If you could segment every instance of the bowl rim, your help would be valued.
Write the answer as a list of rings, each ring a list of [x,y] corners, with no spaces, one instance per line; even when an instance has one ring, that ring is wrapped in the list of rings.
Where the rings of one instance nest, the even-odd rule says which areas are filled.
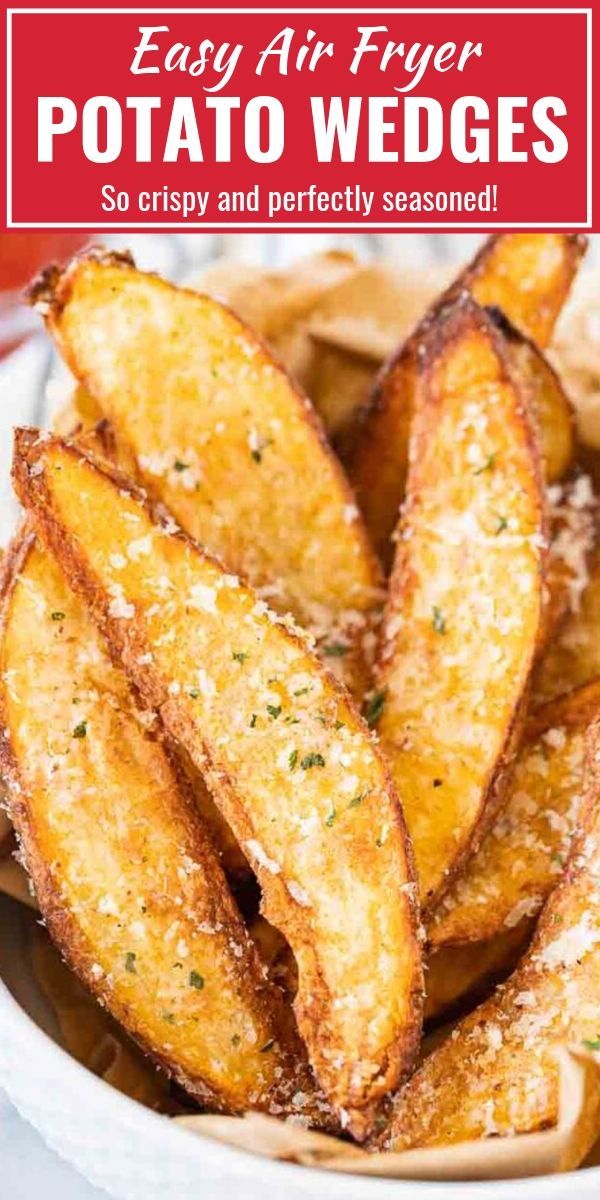
[[[596,1190],[600,1175],[600,1167],[548,1176],[537,1176],[497,1181],[437,1181],[386,1179],[339,1173],[272,1160],[236,1147],[231,1147],[178,1125],[162,1114],[158,1114],[120,1092],[88,1069],[48,1035],[21,1006],[0,977],[0,1009],[2,1013],[3,1039],[11,1038],[11,1027],[20,1040],[27,1039],[32,1049],[32,1060],[39,1064],[41,1055],[56,1073],[67,1075],[78,1089],[85,1089],[98,1106],[111,1109],[112,1117],[146,1135],[150,1145],[182,1138],[180,1147],[174,1140],[171,1148],[206,1165],[209,1158],[218,1163],[222,1175],[243,1176],[260,1175],[261,1184],[283,1185],[287,1181],[301,1189],[303,1176],[307,1177],[306,1195],[327,1194],[340,1200],[348,1200],[350,1191],[365,1200],[407,1196],[424,1200],[462,1195],[467,1188],[472,1196],[497,1200],[499,1182],[508,1197],[531,1196],[535,1190],[549,1200],[557,1200],[565,1195],[570,1181],[579,1189],[579,1195]],[[0,1081],[10,1099],[20,1111],[9,1080],[0,1075]]]

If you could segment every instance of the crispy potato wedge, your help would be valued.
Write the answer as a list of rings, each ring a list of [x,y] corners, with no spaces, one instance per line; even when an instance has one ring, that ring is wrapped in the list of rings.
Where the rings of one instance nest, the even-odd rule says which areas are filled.
[[[587,583],[582,592],[579,606],[566,619],[546,649],[540,660],[533,679],[533,699],[538,705],[600,677],[600,553],[596,552],[593,556]]]
[[[441,305],[469,290],[480,305],[500,308],[511,323],[542,346],[546,345],[585,248],[585,240],[580,235],[538,234],[503,234],[488,240],[477,257],[461,274],[442,299],[383,368],[361,417],[354,438],[354,453],[349,466],[351,479],[376,548],[385,565],[391,557],[389,542],[404,494],[408,462],[408,444],[421,351],[420,346],[428,324]],[[569,413],[551,385],[551,376],[540,369],[537,387],[540,400],[539,416],[548,430],[544,439],[550,481],[556,477],[550,472],[563,462],[572,438]]]
[[[180,742],[206,778],[214,797],[256,871],[262,890],[265,916],[286,937],[298,964],[299,983],[295,1009],[314,1069],[333,1105],[348,1112],[355,1131],[363,1132],[374,1107],[412,1061],[419,1038],[422,980],[411,858],[399,806],[387,768],[345,690],[322,667],[290,619],[278,619],[255,594],[172,526],[153,521],[148,503],[124,477],[106,472],[73,445],[23,429],[17,433],[14,472],[15,485],[41,536],[59,560],[72,586],[82,595],[149,709],[158,711],[169,734]]]
[[[493,305],[501,309],[512,323],[541,347],[547,346],[587,246],[586,236],[551,233],[514,233],[493,236],[486,241],[477,255],[460,276],[457,285],[468,289],[481,306]]]
[[[521,707],[541,628],[546,521],[536,436],[524,397],[510,371],[499,334],[487,315],[466,294],[443,311],[422,340],[422,381],[415,412],[406,506],[399,526],[397,550],[383,628],[375,704],[381,708],[378,731],[401,798],[413,844],[423,904],[428,905],[444,889],[491,822],[519,728]]]
[[[75,260],[64,273],[54,268],[33,287],[32,295],[66,361],[133,455],[142,481],[154,497],[165,503],[183,529],[257,588],[278,612],[288,612],[314,633],[328,665],[361,697],[367,684],[382,579],[353,496],[310,405],[249,329],[214,299],[174,287],[156,277],[136,271],[129,259],[115,255],[91,255]]]
[[[597,724],[591,728],[588,744],[588,780],[581,828],[562,879],[545,906],[530,948],[507,983],[499,987],[493,996],[458,1025],[451,1038],[433,1052],[396,1099],[394,1116],[385,1143],[391,1150],[536,1131],[556,1124],[558,1108],[558,1048],[598,1038],[600,979],[600,731]],[[597,1137],[597,1125],[589,1130],[590,1142],[581,1148],[582,1159]]]
[[[511,778],[507,799],[496,823],[484,839],[476,855],[467,863],[463,874],[446,894],[429,922],[428,937],[432,947],[454,942],[476,942],[493,937],[516,926],[523,918],[536,916],[560,875],[569,852],[571,838],[577,822],[582,795],[585,734],[591,721],[600,711],[600,681],[596,681],[539,709],[531,719]]]
[[[218,852],[229,882],[235,890],[238,901],[244,900],[241,891],[252,878],[252,873],[248,862],[229,827],[214,802],[202,777],[186,755],[176,746],[172,746],[169,751],[177,757],[179,770],[184,774],[204,823]],[[114,431],[106,420],[96,421],[95,414],[80,403],[82,389],[76,389],[70,406],[62,411],[56,432],[64,436],[76,436],[78,444],[94,455],[117,467],[133,479],[136,471],[136,465],[124,444],[115,437]]]
[[[18,538],[6,564],[2,587],[2,636],[0,654],[1,766],[9,785],[11,813],[44,919],[57,946],[79,978],[135,1038],[190,1094],[220,1111],[240,1112],[252,1106],[276,1113],[293,1107],[291,1098],[300,1090],[318,1120],[318,1105],[308,1066],[279,991],[266,983],[257,953],[230,895],[215,852],[188,793],[160,743],[148,732],[153,720],[137,708],[125,676],[110,661],[83,606],[73,596],[54,561],[28,536]]]
[[[461,945],[442,945],[429,954],[426,961],[425,982],[426,995],[425,1004],[425,1020],[432,1021],[446,1020],[467,1007],[473,1007],[473,1002],[482,1000],[500,980],[506,977],[514,967],[531,932],[531,923],[523,920],[514,928],[503,932],[486,941],[474,942]]]

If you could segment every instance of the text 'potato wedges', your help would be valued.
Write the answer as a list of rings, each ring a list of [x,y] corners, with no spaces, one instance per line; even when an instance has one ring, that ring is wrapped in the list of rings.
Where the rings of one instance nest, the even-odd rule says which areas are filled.
[[[10,805],[43,916],[56,943],[76,973],[122,1024],[189,1092],[210,1107],[239,1113],[251,1105],[276,1113],[295,1109],[291,1097],[304,1094],[307,1116],[319,1122],[309,1067],[279,992],[265,982],[262,965],[229,892],[216,855],[189,794],[159,742],[153,739],[147,714],[137,709],[125,676],[110,661],[95,628],[80,601],[74,598],[54,560],[28,536],[18,537],[4,570],[0,686],[2,768],[10,784]]]
[[[180,742],[205,776],[217,803],[258,873],[266,918],[284,934],[297,960],[299,980],[295,1009],[312,1064],[327,1095],[359,1127],[412,1061],[419,1035],[422,982],[410,853],[394,788],[380,755],[347,694],[322,667],[290,620],[278,619],[254,593],[169,523],[156,524],[143,497],[120,476],[105,472],[72,445],[25,430],[17,434],[14,476],[18,495],[30,511],[39,534],[59,560],[72,586],[82,595],[148,707],[157,710],[169,734]]]
[[[390,1149],[452,1143],[487,1137],[532,1132],[555,1125],[558,1114],[559,1069],[558,1050],[570,1044],[597,1043],[599,1031],[600,959],[600,734],[597,724],[590,732],[588,744],[588,781],[581,828],[563,878],[543,910],[531,947],[507,983],[499,987],[493,997],[464,1019],[445,1043],[430,1055],[396,1099],[394,1119],[386,1141]],[[579,1164],[597,1137],[598,1112],[572,1150],[571,1167]]]
[[[31,292],[65,360],[133,455],[141,482],[170,509],[183,529],[257,588],[275,611],[288,612],[316,635],[323,658],[359,696],[365,690],[373,644],[373,623],[380,598],[380,573],[353,496],[310,405],[256,337],[234,314],[210,297],[174,287],[155,276],[138,272],[124,256],[92,255],[75,260],[65,272],[50,271]]]
[[[525,399],[510,371],[498,331],[485,313],[466,295],[441,312],[423,339],[422,375],[411,440],[411,466],[383,630],[377,694],[383,707],[377,728],[399,792],[411,836],[424,904],[441,891],[490,823],[501,792],[503,769],[511,759],[522,703],[541,628],[546,536],[545,508],[537,442]]]
[[[593,717],[600,712],[600,682],[595,682],[541,708],[532,718],[511,779],[508,798],[496,823],[484,839],[477,853],[467,864],[464,872],[444,898],[429,923],[428,937],[432,945],[487,939],[515,926],[525,918],[535,917],[563,869],[578,816],[583,786],[584,743],[586,730]]]
[[[505,234],[489,239],[477,257],[464,271],[382,371],[356,433],[354,455],[350,474],[374,544],[384,562],[390,560],[389,542],[404,494],[408,460],[408,442],[418,376],[423,333],[439,306],[468,291],[481,306],[498,307],[513,325],[543,348],[548,342],[556,319],[565,300],[586,244],[578,235],[540,234]],[[550,373],[540,370],[533,379],[540,399],[539,418],[547,430],[544,449],[547,453],[549,480],[554,479],[572,449],[573,434],[563,394],[552,390]],[[536,370],[533,349],[527,357]]]

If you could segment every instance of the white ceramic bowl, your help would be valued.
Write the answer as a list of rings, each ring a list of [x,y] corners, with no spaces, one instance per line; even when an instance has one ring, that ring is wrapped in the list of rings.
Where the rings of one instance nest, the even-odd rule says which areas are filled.
[[[230,1194],[241,1200],[333,1200],[459,1200],[467,1195],[476,1200],[559,1200],[575,1192],[580,1200],[600,1195],[600,1167],[569,1175],[496,1183],[430,1183],[359,1178],[271,1162],[197,1136],[131,1101],[78,1064],[54,1041],[45,1003],[36,990],[25,963],[25,923],[32,918],[17,904],[0,897],[0,1010],[0,1082],[21,1114],[33,1124],[51,1148],[78,1168],[89,1181],[121,1200],[219,1200]]]

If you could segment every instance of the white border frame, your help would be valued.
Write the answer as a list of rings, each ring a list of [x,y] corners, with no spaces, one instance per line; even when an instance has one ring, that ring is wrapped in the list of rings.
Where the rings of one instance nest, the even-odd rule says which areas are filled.
[[[471,230],[495,228],[508,229],[591,229],[593,220],[592,92],[592,8],[521,8],[499,7],[473,8],[449,7],[411,8],[338,8],[254,8],[238,7],[216,8],[167,7],[150,9],[141,7],[115,8],[8,8],[6,15],[6,229],[64,229],[146,231],[156,230],[169,231],[198,230],[208,233],[220,230],[261,233],[276,231],[305,232],[359,233],[368,230],[391,233],[400,230]],[[223,221],[145,222],[20,222],[12,220],[12,18],[21,15],[271,15],[442,15],[451,13],[461,15],[586,15],[587,63],[586,220],[582,222],[422,222],[364,222],[339,225],[326,222],[270,222],[266,224]]]

